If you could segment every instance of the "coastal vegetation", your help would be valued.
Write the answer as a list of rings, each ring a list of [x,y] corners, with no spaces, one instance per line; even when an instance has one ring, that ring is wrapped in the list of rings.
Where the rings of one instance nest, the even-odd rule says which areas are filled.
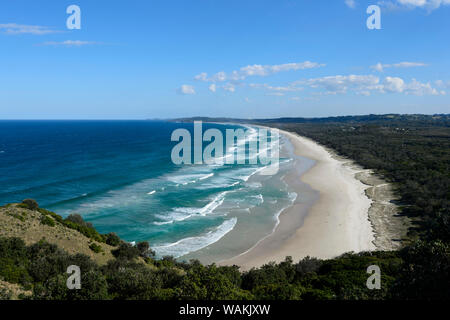
[[[376,173],[395,186],[402,215],[407,216],[413,220],[414,227],[409,230],[409,239],[442,240],[446,242],[450,241],[450,116],[446,115],[425,116],[421,115],[402,116],[398,115],[374,116],[345,117],[311,120],[303,119],[284,119],[277,122],[269,121],[269,125],[297,133],[302,136],[308,137],[321,144],[335,151],[340,155],[351,159],[366,169],[371,169]]]
[[[450,299],[450,115],[424,116],[384,115],[311,119],[294,119],[254,120],[253,122],[295,132],[314,140],[344,156],[352,159],[365,168],[370,169],[394,185],[398,198],[399,214],[409,217],[413,222],[406,239],[400,239],[404,247],[397,251],[384,251],[347,253],[333,259],[320,260],[310,256],[295,262],[289,256],[281,263],[271,263],[242,273],[237,266],[202,265],[199,261],[182,262],[170,257],[156,258],[150,244],[143,242],[132,245],[123,241],[115,234],[99,234],[92,225],[77,215],[71,215],[64,219],[56,213],[40,208],[36,202],[29,199],[20,204],[5,205],[0,210],[0,300],[13,298],[44,300],[139,299],[177,300],[184,299],[207,300],[231,299],[240,300],[265,299],[282,300],[370,300],[403,299]],[[65,272],[70,264],[81,267],[81,290],[68,290],[66,284],[69,275]],[[366,285],[368,275],[366,271],[369,265],[378,265],[381,271],[381,290],[369,290]],[[28,230],[38,230],[45,229],[40,240],[26,238]],[[3,283],[21,286],[21,293],[14,295]],[[75,251],[66,244],[79,245]]]

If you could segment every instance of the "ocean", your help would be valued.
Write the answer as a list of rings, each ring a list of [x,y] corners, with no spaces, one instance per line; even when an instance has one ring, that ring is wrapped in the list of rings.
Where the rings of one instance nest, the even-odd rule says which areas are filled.
[[[185,128],[193,133],[193,124],[158,121],[0,121],[0,204],[19,202],[26,198],[36,199],[40,206],[56,212],[64,217],[72,213],[77,213],[93,224],[100,233],[114,232],[127,241],[148,241],[159,257],[170,255],[179,258],[196,258],[205,262],[217,261],[233,257],[251,248],[262,238],[271,233],[277,225],[280,212],[294,202],[297,196],[282,179],[292,164],[292,154],[288,139],[280,136],[281,152],[279,173],[269,176],[260,175],[263,164],[187,165],[174,165],[171,160],[171,150],[177,143],[170,140],[172,132],[178,128]],[[203,124],[203,129],[216,128],[220,130],[242,128],[236,125]],[[257,128],[244,127],[256,133]]]

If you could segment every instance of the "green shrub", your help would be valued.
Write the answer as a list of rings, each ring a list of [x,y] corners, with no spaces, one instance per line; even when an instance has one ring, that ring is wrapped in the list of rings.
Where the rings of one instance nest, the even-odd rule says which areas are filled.
[[[11,213],[7,213],[8,215],[13,217],[23,222],[25,221],[25,215],[22,214],[22,215],[15,212]]]
[[[54,220],[60,223],[63,223],[63,218],[59,215],[53,212],[43,208],[38,208],[38,212],[39,212],[44,215],[49,215],[54,218]]]
[[[112,232],[105,235],[104,234],[105,242],[105,243],[111,246],[115,246],[114,247],[119,245],[121,241],[117,234],[116,234]]]
[[[0,278],[8,282],[15,283],[19,283],[24,285],[31,282],[31,278],[27,270],[29,263],[27,256],[27,248],[23,240],[19,238],[0,238]]]
[[[77,214],[71,214],[64,220],[72,222],[79,225],[83,227],[92,228],[93,228],[93,226],[92,224],[85,221],[84,220],[81,215]]]
[[[68,290],[66,282],[69,275],[64,273],[55,276],[42,283],[38,283],[33,289],[33,300],[64,300],[68,301],[73,300],[105,300],[109,299],[107,288],[107,283],[105,277],[98,271],[90,270],[81,273],[81,289],[77,290]]]
[[[67,217],[67,218],[63,220],[63,224],[67,227],[76,230],[87,237],[94,240],[98,242],[105,242],[105,238],[96,231],[96,230],[91,223],[85,222],[82,217],[78,214],[72,214]]]
[[[96,244],[97,243],[92,243],[89,247],[93,252],[98,253],[102,252],[103,250],[101,246]]]
[[[12,293],[8,290],[5,288],[0,288],[0,300],[11,300],[12,296]]]
[[[140,300],[159,299],[159,291],[162,285],[161,279],[156,272],[150,269],[142,263],[138,263],[128,260],[120,259],[118,260],[109,261],[107,265],[102,268],[103,272],[107,279],[109,292],[113,299],[136,299]]]
[[[42,216],[40,220],[41,222],[41,224],[46,225],[53,227],[55,226],[55,221],[51,218],[48,216]]]
[[[27,258],[29,262],[27,269],[29,273],[33,278],[34,282],[44,282],[57,275],[65,273],[68,266],[71,265],[70,256],[67,252],[59,248],[54,244],[49,243],[44,240],[40,240],[40,241],[28,247],[27,248]]]
[[[130,243],[122,242],[117,249],[111,251],[113,255],[117,258],[123,258],[121,259],[131,260],[138,257],[140,255],[140,251],[138,250],[136,246],[131,245]]]

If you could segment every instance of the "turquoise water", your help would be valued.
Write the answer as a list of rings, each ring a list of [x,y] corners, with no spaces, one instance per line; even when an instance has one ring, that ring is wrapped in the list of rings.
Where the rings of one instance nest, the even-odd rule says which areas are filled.
[[[79,213],[102,233],[115,232],[128,242],[148,240],[159,256],[172,255],[179,257],[189,254],[194,257],[197,251],[224,239],[233,232],[240,240],[234,245],[217,246],[210,255],[222,258],[230,257],[248,249],[260,239],[271,232],[277,223],[277,215],[294,200],[296,195],[289,191],[282,179],[291,165],[289,157],[282,158],[279,172],[272,176],[259,175],[262,165],[174,165],[170,157],[171,151],[176,142],[170,140],[171,133],[178,128],[185,128],[192,131],[194,125],[159,121],[0,121],[0,204],[18,202],[26,198],[34,198],[44,207],[66,216],[71,213]],[[203,124],[204,131],[213,127],[223,131],[227,128],[239,128],[233,125]],[[255,127],[246,129],[256,131]]]

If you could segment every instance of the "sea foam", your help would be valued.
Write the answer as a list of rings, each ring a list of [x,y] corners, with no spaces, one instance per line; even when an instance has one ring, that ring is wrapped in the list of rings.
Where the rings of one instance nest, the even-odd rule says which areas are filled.
[[[165,256],[169,255],[173,256],[177,258],[181,256],[185,255],[191,252],[199,250],[212,244],[216,242],[232,230],[235,226],[238,218],[234,217],[230,219],[225,221],[219,226],[214,230],[209,231],[205,234],[195,237],[191,237],[185,238],[173,243],[152,247],[159,256]]]

